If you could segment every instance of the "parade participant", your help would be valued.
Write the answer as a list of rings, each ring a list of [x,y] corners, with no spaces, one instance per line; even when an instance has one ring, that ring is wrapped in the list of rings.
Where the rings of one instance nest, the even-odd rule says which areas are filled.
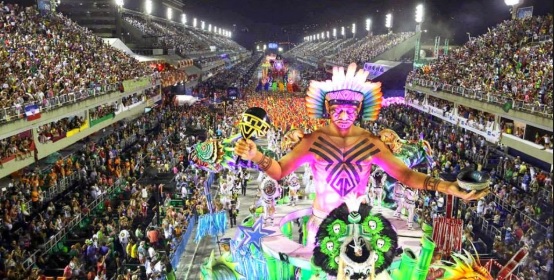
[[[286,179],[286,183],[288,187],[289,191],[289,206],[296,206],[296,204],[298,200],[298,190],[299,190],[301,186],[298,179],[297,175],[293,172],[293,173],[289,174]]]
[[[276,199],[280,197],[282,191],[281,187],[277,181],[270,178],[265,178],[260,185],[260,189],[261,193],[260,203],[263,208],[264,214],[263,213],[264,223],[268,224],[269,221],[269,225],[273,226],[274,222],[275,207],[276,203]]]
[[[373,121],[377,119],[381,107],[382,95],[379,83],[365,82],[370,73],[361,69],[356,73],[357,64],[351,63],[346,73],[342,67],[334,67],[332,80],[321,81],[312,81],[307,93],[306,104],[311,118],[331,118],[330,124],[304,136],[292,151],[277,161],[262,154],[251,139],[240,139],[235,146],[235,153],[244,159],[253,161],[271,178],[280,180],[305,163],[310,163],[316,186],[316,197],[313,203],[313,213],[308,225],[308,245],[314,245],[316,233],[321,222],[329,212],[341,205],[344,197],[351,193],[363,197],[371,172],[371,164],[377,164],[388,174],[407,186],[418,189],[443,192],[467,200],[479,199],[487,194],[488,190],[477,193],[473,191],[468,193],[460,189],[456,182],[443,181],[410,169],[399,159],[394,156],[386,145],[377,136],[353,124],[359,119]]]
[[[385,185],[387,178],[387,174],[380,168],[376,168],[374,172],[372,174],[370,180],[371,184],[372,197],[370,197],[374,200],[371,202],[372,207],[373,205],[377,211],[381,211],[383,196],[383,186]]]

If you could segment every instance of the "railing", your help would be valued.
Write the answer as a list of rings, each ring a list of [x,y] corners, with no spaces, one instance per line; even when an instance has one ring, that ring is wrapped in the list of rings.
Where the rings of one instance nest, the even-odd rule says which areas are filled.
[[[196,218],[195,216],[191,216],[188,221],[187,229],[186,230],[182,236],[179,244],[171,255],[169,256],[171,264],[175,271],[178,268],[180,259],[186,248],[192,234],[194,228],[196,224]]]
[[[534,103],[529,103],[519,100],[515,100],[510,97],[502,96],[496,92],[491,92],[487,93],[483,91],[465,88],[465,87],[450,85],[445,83],[415,78],[406,81],[409,86],[417,85],[428,88],[431,88],[435,91],[440,91],[449,93],[467,98],[502,106],[508,102],[512,102],[512,109],[536,115],[543,117],[552,118],[554,110],[552,105],[539,104],[538,102]]]
[[[95,96],[100,96],[119,90],[119,84],[105,84],[93,88],[83,89],[77,92],[62,94],[52,97],[43,99],[42,102],[38,101],[27,102],[27,103],[15,106],[0,108],[0,123],[13,121],[24,118],[25,114],[25,107],[28,106],[35,105],[39,107],[41,113],[56,109],[60,107],[79,102]],[[143,77],[138,80],[143,81],[151,78],[147,77]]]

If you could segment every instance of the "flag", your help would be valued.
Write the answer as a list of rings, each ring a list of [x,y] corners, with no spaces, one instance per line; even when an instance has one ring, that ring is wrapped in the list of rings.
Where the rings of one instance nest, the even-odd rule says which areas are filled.
[[[503,104],[502,109],[507,113],[513,106],[513,102],[514,101],[511,100],[507,101],[507,102]]]
[[[34,105],[29,105],[25,106],[25,114],[28,121],[30,121],[38,119],[41,117],[40,110],[38,106],[33,104]]]

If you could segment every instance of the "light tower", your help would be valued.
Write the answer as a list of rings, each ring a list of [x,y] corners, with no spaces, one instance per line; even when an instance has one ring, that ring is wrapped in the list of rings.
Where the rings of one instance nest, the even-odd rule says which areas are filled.
[[[389,12],[386,16],[385,27],[387,28],[388,32],[388,33],[392,33],[392,14],[390,13]]]
[[[424,13],[423,6],[422,4],[418,4],[416,7],[415,13],[416,29],[415,31],[417,32],[421,32],[421,25],[424,20]]]
[[[504,0],[506,5],[510,6],[511,7],[510,10],[511,17],[512,19],[516,19],[517,17],[517,9],[523,2],[523,0]]]

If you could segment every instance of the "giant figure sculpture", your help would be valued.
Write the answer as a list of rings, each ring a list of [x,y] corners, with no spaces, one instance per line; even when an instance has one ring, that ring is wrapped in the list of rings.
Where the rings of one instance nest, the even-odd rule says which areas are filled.
[[[351,193],[363,197],[371,172],[371,164],[379,165],[385,172],[407,186],[417,189],[436,191],[453,195],[466,200],[478,199],[486,195],[486,191],[478,192],[465,192],[458,187],[457,182],[443,181],[409,169],[403,162],[393,155],[389,148],[376,136],[353,124],[359,119],[373,121],[377,119],[381,107],[382,95],[379,83],[365,82],[369,73],[361,69],[356,72],[357,64],[351,63],[346,73],[342,67],[334,67],[332,80],[322,81],[312,81],[308,90],[306,100],[309,115],[313,118],[331,118],[330,124],[304,136],[294,148],[277,162],[277,161],[259,152],[254,142],[247,139],[240,139],[235,146],[235,153],[243,158],[255,162],[268,176],[279,181],[305,163],[310,164],[316,185],[316,197],[313,203],[313,215],[309,221],[308,244],[313,245],[318,226],[330,211],[341,205],[345,196]]]

